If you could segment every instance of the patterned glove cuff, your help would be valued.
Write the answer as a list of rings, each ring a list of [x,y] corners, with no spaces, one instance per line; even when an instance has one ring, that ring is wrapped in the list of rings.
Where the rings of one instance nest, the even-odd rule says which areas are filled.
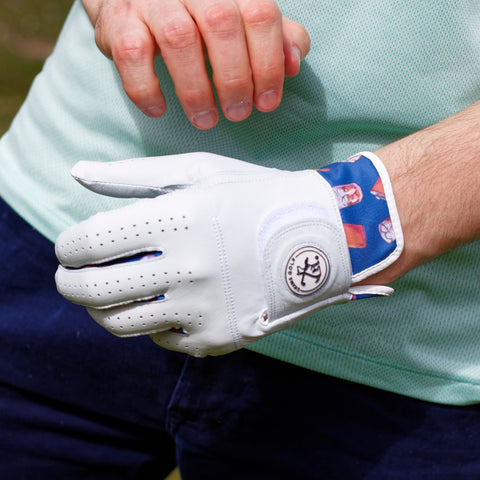
[[[384,269],[397,260],[403,249],[403,235],[390,181],[386,168],[377,156],[369,152],[362,152],[349,158],[345,161],[332,164],[317,170],[320,175],[330,184],[336,196],[344,228],[351,259],[352,269],[352,282],[360,281]]]

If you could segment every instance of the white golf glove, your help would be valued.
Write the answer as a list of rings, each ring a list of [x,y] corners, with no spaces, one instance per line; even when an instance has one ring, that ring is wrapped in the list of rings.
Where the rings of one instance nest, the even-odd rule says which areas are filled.
[[[381,161],[371,153],[364,153],[318,170],[292,172],[262,167],[207,152],[137,159],[110,163],[80,162],[72,169],[72,175],[84,186],[98,193],[118,197],[149,197],[119,209],[98,214],[62,233],[56,243],[56,253],[60,263],[56,276],[57,288],[68,300],[87,307],[90,315],[102,326],[117,336],[150,335],[159,346],[197,356],[225,354],[287,327],[312,312],[333,304],[342,303],[366,295],[389,295],[393,289],[384,286],[356,287],[352,284],[384,269],[398,258],[403,248],[403,237],[388,175]]]

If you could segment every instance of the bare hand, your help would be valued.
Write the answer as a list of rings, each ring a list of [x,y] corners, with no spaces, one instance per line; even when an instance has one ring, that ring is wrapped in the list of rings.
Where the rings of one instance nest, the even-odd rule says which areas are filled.
[[[209,129],[218,122],[218,114],[213,87],[216,91],[222,112],[230,121],[242,121],[250,115],[253,105],[262,112],[272,111],[280,105],[284,77],[298,74],[301,61],[309,51],[310,39],[303,26],[282,16],[274,0],[135,0],[82,0],[95,29],[96,43],[102,52],[113,59],[121,78],[126,93],[136,106],[149,117],[159,117],[165,112],[166,104],[154,67],[154,57],[161,54],[174,83],[178,98],[192,124],[200,129]],[[213,71],[213,86],[208,76],[205,61],[207,55]]]

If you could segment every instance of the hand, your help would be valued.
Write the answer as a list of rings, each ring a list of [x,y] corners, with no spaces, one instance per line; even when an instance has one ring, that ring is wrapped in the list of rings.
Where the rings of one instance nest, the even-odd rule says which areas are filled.
[[[218,113],[212,86],[206,70],[205,59],[207,53],[213,72],[213,81],[223,113],[230,121],[241,121],[248,117],[254,104],[261,112],[273,111],[281,101],[284,77],[297,75],[302,60],[309,51],[310,43],[308,35],[302,26],[282,16],[274,0],[140,0],[133,2],[126,0],[82,0],[85,8],[94,26],[97,45],[105,55],[112,57],[122,80],[125,91],[134,104],[148,116],[157,117],[165,113],[166,103],[154,67],[154,56],[161,54],[174,83],[177,96],[192,124],[201,129],[209,129],[218,122]]]
[[[388,295],[392,289],[380,286],[352,287],[353,283],[376,273],[395,261],[401,251],[401,230],[396,216],[391,190],[381,164],[369,167],[369,200],[372,205],[382,205],[383,211],[367,206],[372,212],[374,236],[378,236],[378,219],[392,217],[394,228],[387,245],[380,239],[388,251],[378,259],[379,248],[372,239],[370,256],[363,254],[360,262],[351,256],[334,188],[316,170],[291,172],[261,167],[217,155],[198,153],[123,161],[111,163],[80,162],[71,172],[83,185],[97,192],[118,197],[150,197],[120,209],[98,214],[62,233],[56,243],[56,252],[61,265],[56,274],[57,288],[68,300],[88,307],[89,314],[101,325],[118,336],[150,335],[161,346],[199,356],[227,353],[284,328],[315,310],[365,294]],[[370,191],[370,186],[379,184],[377,168],[382,174],[387,196],[379,201]],[[362,174],[362,162],[371,165],[367,157],[359,157],[358,168]],[[396,233],[398,245],[392,244]]]

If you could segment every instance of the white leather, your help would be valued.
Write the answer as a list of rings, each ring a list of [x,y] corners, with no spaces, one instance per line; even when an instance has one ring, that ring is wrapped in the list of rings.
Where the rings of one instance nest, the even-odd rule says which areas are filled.
[[[155,342],[163,347],[199,356],[225,354],[288,326],[311,312],[332,304],[350,301],[352,277],[349,253],[336,200],[329,184],[315,171],[290,172],[270,169],[207,153],[195,153],[165,157],[137,159],[111,163],[81,162],[74,167],[72,174],[83,185],[99,193],[122,197],[149,197],[117,210],[100,213],[62,233],[56,243],[56,253],[60,263],[56,276],[57,288],[70,301],[86,306],[91,316],[111,333],[121,336],[150,335]],[[293,278],[292,272],[304,272],[314,267],[313,263],[324,268],[313,270],[315,275]],[[158,254],[137,261],[123,262],[127,258],[147,252]],[[392,291],[386,287],[373,287],[374,293],[387,295]]]

